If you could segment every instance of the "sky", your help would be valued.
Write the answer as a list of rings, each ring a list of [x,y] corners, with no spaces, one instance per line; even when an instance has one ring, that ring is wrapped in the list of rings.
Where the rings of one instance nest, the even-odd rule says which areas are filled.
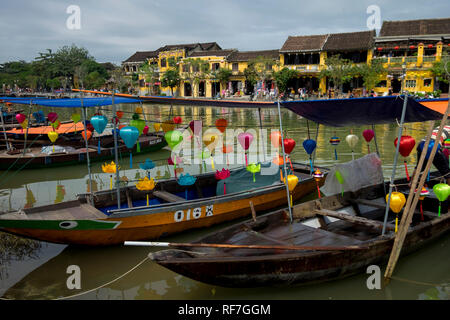
[[[368,25],[367,20],[378,15],[373,11],[367,12],[368,6],[378,6],[380,20],[406,20],[450,17],[450,0],[396,0],[317,0],[313,1],[293,0],[165,0],[98,0],[92,1],[62,0],[16,1],[1,0],[0,13],[0,63],[18,60],[31,61],[47,48],[55,51],[62,46],[74,44],[86,48],[98,62],[111,62],[119,65],[136,51],[151,51],[168,44],[204,42],[217,42],[223,49],[234,48],[242,51],[280,49],[288,36],[363,31],[373,27],[373,23]],[[67,12],[68,8],[73,5],[79,7],[79,16],[75,10]]]

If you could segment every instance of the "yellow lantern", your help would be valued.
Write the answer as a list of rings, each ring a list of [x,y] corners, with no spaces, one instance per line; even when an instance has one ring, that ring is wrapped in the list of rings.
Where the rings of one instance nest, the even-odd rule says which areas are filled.
[[[156,132],[162,131],[161,130],[161,124],[159,123],[155,123],[153,124],[155,131]]]
[[[144,177],[144,179],[139,179],[138,184],[137,182],[136,187],[138,190],[145,191],[150,191],[154,189],[156,185],[156,183],[153,178],[149,179],[147,178],[149,177]],[[147,202],[147,206],[149,206],[149,196],[147,192],[146,198]]]
[[[144,113],[143,112],[142,107],[136,107],[135,112],[135,113],[140,114]]]
[[[175,123],[174,125],[173,121],[169,120],[162,123],[162,128],[165,133],[171,131],[173,131],[175,128]]]
[[[53,143],[57,140],[58,136],[58,133],[54,131],[49,131],[51,132],[47,132],[49,133],[47,134],[51,142]]]
[[[117,172],[115,171],[118,169],[115,163],[113,161],[109,164],[105,163],[102,165],[102,171],[105,173],[110,173],[110,189],[112,189],[112,174]]]
[[[290,194],[290,198],[291,206],[293,206],[292,192],[293,192],[298,183],[299,179],[296,175],[288,175],[287,177],[287,181],[288,187]],[[286,179],[284,179],[284,183],[286,183]]]
[[[402,209],[406,203],[406,199],[403,193],[397,192],[392,192],[389,206],[392,211],[396,213],[395,228],[395,232],[397,232],[398,228],[398,214]],[[386,202],[388,202],[389,198],[389,194],[387,195],[386,196]]]

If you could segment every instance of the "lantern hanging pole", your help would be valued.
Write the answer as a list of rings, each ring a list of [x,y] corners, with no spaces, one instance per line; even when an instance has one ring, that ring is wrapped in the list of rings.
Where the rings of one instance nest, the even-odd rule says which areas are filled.
[[[319,123],[317,123],[317,126],[315,140],[317,144],[318,139],[319,129]],[[318,147],[316,147],[313,152],[312,165],[314,166],[315,159],[317,148]]]
[[[374,124],[372,124],[372,130],[374,133],[374,141],[377,155],[380,157],[378,146],[377,141],[376,135],[375,128]]]
[[[30,98],[30,104],[28,116],[27,121],[28,121],[27,124],[26,132],[24,142],[24,146],[23,155],[25,155],[26,151],[26,147],[27,141],[28,131],[30,123],[30,120],[32,108],[32,101]]]
[[[263,152],[264,156],[264,163],[266,160],[266,152],[265,145],[267,141],[263,133],[262,119],[261,116],[261,108],[258,108],[259,119],[260,129],[260,139],[262,143]]]
[[[393,182],[395,179],[397,165],[398,161],[398,157],[399,153],[400,144],[401,143],[397,143],[396,150],[394,158],[394,162],[389,186],[389,195],[385,211],[385,213],[382,231],[382,235],[386,234],[385,233],[391,198],[393,186]],[[400,142],[403,130],[403,127],[404,121],[407,105],[408,96],[405,91],[404,94],[404,100],[401,117],[400,123],[398,131],[398,140],[396,141]]]
[[[120,195],[120,176],[119,172],[118,151],[118,144],[117,139],[116,122],[117,118],[116,113],[116,108],[114,95],[114,91],[113,89],[112,96],[112,101],[113,121],[113,129],[114,145],[114,149],[116,168],[116,183],[117,201],[118,209],[120,209],[121,202]]]
[[[92,178],[90,164],[89,148],[87,134],[87,130],[86,117],[87,119],[86,111],[86,107],[84,107],[83,102],[83,93],[81,90],[80,95],[80,101],[82,110],[82,114],[84,126],[84,135],[85,139],[86,155],[88,172],[89,184],[89,189],[91,197],[90,199],[92,204],[93,203],[93,199],[92,194],[93,196],[92,183]]]
[[[10,147],[6,132],[5,124],[3,114],[3,110],[0,110],[0,114],[1,120],[3,131],[4,136],[7,149],[7,151],[10,151],[11,150]]]
[[[288,185],[286,162],[286,157],[285,153],[284,140],[283,130],[281,112],[280,105],[280,101],[278,97],[277,105],[279,118],[280,131],[282,144],[283,158],[283,163],[285,179],[285,183],[287,195],[287,200],[290,218],[291,223],[293,220],[292,210],[290,200],[290,193]]]

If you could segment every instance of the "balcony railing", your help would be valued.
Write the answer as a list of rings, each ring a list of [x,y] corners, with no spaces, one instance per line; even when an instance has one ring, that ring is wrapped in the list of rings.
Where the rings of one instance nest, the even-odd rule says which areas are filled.
[[[407,63],[416,63],[417,61],[417,57],[415,56],[411,57],[406,57],[405,59]]]

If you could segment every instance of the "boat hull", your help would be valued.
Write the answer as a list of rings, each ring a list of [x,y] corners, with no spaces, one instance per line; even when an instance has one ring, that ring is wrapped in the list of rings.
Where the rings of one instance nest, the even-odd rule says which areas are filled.
[[[169,235],[192,229],[205,227],[243,217],[251,214],[251,201],[256,212],[270,210],[287,204],[286,188],[282,183],[252,192],[245,192],[202,199],[201,201],[193,200],[178,204],[165,204],[156,209],[151,206],[115,213],[104,219],[88,220],[17,220],[8,220],[0,219],[0,230],[34,239],[57,243],[95,246],[120,244],[125,241],[157,239]],[[314,191],[316,187],[316,183],[312,177],[298,184],[292,194],[295,201]],[[69,229],[60,225],[69,222],[75,222],[76,226]],[[114,197],[114,192],[110,192],[109,198]],[[105,225],[98,222],[110,223]]]

